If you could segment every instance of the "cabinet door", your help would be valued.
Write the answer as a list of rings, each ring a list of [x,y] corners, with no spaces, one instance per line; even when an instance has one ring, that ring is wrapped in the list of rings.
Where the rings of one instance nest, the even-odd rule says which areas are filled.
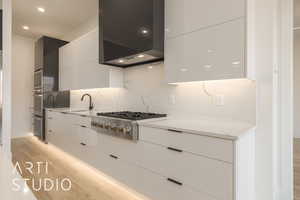
[[[216,0],[165,0],[165,4],[166,12],[165,10],[166,20],[166,37],[173,37],[184,34],[189,33],[193,31],[205,28],[222,23],[245,16],[245,0],[228,0],[224,1]]]
[[[210,28],[198,31],[178,37],[169,39],[166,40],[165,63],[166,76],[168,84],[169,83],[199,81],[213,80],[246,78],[245,53],[245,23],[244,19],[240,19],[234,21]]]
[[[56,112],[52,112],[54,113],[51,113],[51,117],[49,116],[46,120],[46,131],[47,136],[46,137],[48,142],[58,147],[63,147],[63,141],[64,139],[62,134],[61,121],[61,114]]]
[[[35,42],[35,64],[34,69],[36,70],[40,69],[44,67],[43,64],[44,50],[43,52],[44,47],[42,46],[44,46],[44,42],[43,38],[40,38],[39,40]]]
[[[61,48],[60,49],[60,90],[72,90],[87,89],[100,88],[119,87],[123,87],[123,74],[121,70],[113,68],[109,66],[99,64],[99,60],[98,53],[99,49],[98,44],[98,29],[95,29]]]
[[[75,77],[76,71],[74,58],[73,45],[74,44],[70,43],[64,46],[59,49],[59,90],[62,91],[67,90],[71,90],[75,88]]]
[[[76,89],[106,88],[110,87],[109,82],[110,78],[109,71],[109,66],[99,64],[98,53],[99,48],[98,45],[98,28],[86,34],[73,42],[73,47],[75,56],[76,66],[75,65],[76,71]]]

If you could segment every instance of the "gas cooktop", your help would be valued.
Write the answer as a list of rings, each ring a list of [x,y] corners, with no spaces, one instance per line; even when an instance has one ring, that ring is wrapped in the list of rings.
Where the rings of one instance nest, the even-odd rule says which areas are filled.
[[[135,112],[127,111],[123,111],[121,112],[111,112],[101,113],[97,113],[97,116],[101,116],[114,118],[130,120],[136,121],[141,120],[156,118],[166,117],[168,115],[164,114],[151,113]]]

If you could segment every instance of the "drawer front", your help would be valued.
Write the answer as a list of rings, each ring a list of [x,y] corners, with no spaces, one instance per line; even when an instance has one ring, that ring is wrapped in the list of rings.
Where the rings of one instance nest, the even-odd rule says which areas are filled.
[[[85,127],[91,128],[91,118],[89,117],[77,115],[72,115],[73,121],[74,124],[82,126],[87,126]]]
[[[192,189],[185,185],[181,185],[174,180],[170,178],[161,176],[143,168],[133,165],[126,163],[121,157],[117,157],[114,155],[101,154],[101,157],[99,154],[99,159],[97,164],[97,168],[104,173],[110,176],[114,179],[136,191],[137,192],[154,200],[217,200],[209,195]]]
[[[140,181],[144,184],[140,184],[136,187],[145,195],[154,200],[217,200],[217,199],[203,192],[196,191],[190,188],[184,184],[180,185],[180,183],[175,180],[170,179],[167,177],[160,176],[156,174],[150,172],[146,170],[141,169],[139,170],[141,171],[137,170],[137,173],[139,173],[139,177]]]
[[[137,190],[136,185],[138,185],[139,180],[138,179],[138,175],[135,171],[136,167],[125,162],[118,156],[112,153],[110,154],[104,154],[100,153],[97,157],[97,161],[96,166],[97,169],[123,184],[135,190]]]
[[[226,197],[226,199],[232,199],[233,183],[233,165],[230,163],[208,158],[190,153],[171,147],[164,146],[142,141],[134,142],[106,135],[99,135],[99,149],[103,150],[105,154],[112,154],[118,157],[120,157],[127,162],[137,165],[141,167],[162,175],[163,176],[172,178],[200,191],[205,191],[213,196],[220,197]]]
[[[184,151],[189,152],[200,155],[211,158],[233,163],[233,159],[234,152],[233,146],[233,142],[229,140],[197,135],[181,133],[160,129],[140,126],[140,140],[143,141],[152,143],[183,150]]]
[[[47,111],[46,114],[47,118],[52,119],[58,118],[57,117],[61,114],[59,112]]]
[[[97,146],[98,144],[98,133],[95,131],[87,127],[78,125],[74,125],[76,128],[76,136],[73,137],[77,137],[77,142],[83,146]]]
[[[100,145],[98,145],[99,151],[101,151],[107,154],[113,153],[114,154],[118,156],[123,157],[121,158],[135,164],[139,163],[140,158],[143,156],[143,145],[140,141],[136,142],[124,139],[111,136],[102,134],[99,134],[99,141]]]
[[[179,149],[169,148],[141,141],[143,148],[141,156],[138,158],[141,166],[164,176],[172,178],[190,187],[200,191],[204,191],[213,196],[223,199],[232,199],[233,197],[232,190],[233,192],[233,164],[211,159],[206,157],[200,156],[185,152]]]

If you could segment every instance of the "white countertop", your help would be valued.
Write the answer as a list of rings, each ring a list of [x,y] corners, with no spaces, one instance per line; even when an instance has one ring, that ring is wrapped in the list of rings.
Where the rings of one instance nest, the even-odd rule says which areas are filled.
[[[13,170],[13,166],[10,160],[2,153],[1,146],[0,147],[0,192],[1,196],[0,198],[4,200],[36,200],[36,198],[35,197],[27,186],[24,189],[25,182],[18,173],[14,173]],[[13,180],[17,180],[18,185],[23,186],[17,191],[13,191]]]
[[[146,120],[138,121],[139,125],[149,127],[165,129],[172,129],[188,133],[201,135],[221,138],[226,139],[235,140],[244,135],[255,129],[255,125],[244,122],[226,119],[218,119],[205,117],[199,118],[181,118],[167,117],[169,118],[150,119]],[[49,108],[49,110],[56,112],[65,112],[70,114],[81,115],[92,117],[96,117],[98,112],[112,112],[110,111],[99,111],[95,110],[91,111],[77,110],[73,110],[69,108]]]
[[[56,112],[64,112],[70,114],[79,115],[88,116],[90,117],[97,116],[97,113],[100,112],[104,112],[102,111],[94,110],[90,111],[86,110],[79,110],[68,108],[46,108],[46,110]]]
[[[171,118],[167,118],[162,120],[156,120],[139,122],[139,125],[147,127],[166,129],[170,129],[184,132],[188,133],[201,135],[221,138],[225,139],[236,140],[239,138],[255,129],[254,125],[247,123],[238,121],[223,119],[214,119],[210,118],[196,119],[187,119]]]

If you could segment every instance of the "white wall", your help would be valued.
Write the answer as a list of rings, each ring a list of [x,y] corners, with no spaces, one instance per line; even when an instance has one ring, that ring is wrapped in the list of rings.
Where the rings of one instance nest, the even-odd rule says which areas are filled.
[[[12,119],[13,123],[12,132],[12,137],[22,137],[32,133],[32,110],[29,108],[33,107],[33,98],[32,93],[34,82],[33,84],[34,64],[34,40],[30,38],[22,37],[24,36],[13,35],[12,42],[12,67],[13,65],[12,74],[12,80],[13,78],[12,87]]]
[[[295,30],[294,39],[294,135],[296,138],[300,138],[300,30],[296,31]]]
[[[11,144],[10,137],[11,139],[12,118],[11,114],[12,104],[11,100],[12,94],[12,78],[11,47],[11,43],[12,31],[11,27],[12,17],[12,5],[10,0],[3,0],[3,37],[3,87],[2,85],[3,93],[3,110],[2,131],[2,135],[3,148],[5,153],[10,156],[11,154]]]

